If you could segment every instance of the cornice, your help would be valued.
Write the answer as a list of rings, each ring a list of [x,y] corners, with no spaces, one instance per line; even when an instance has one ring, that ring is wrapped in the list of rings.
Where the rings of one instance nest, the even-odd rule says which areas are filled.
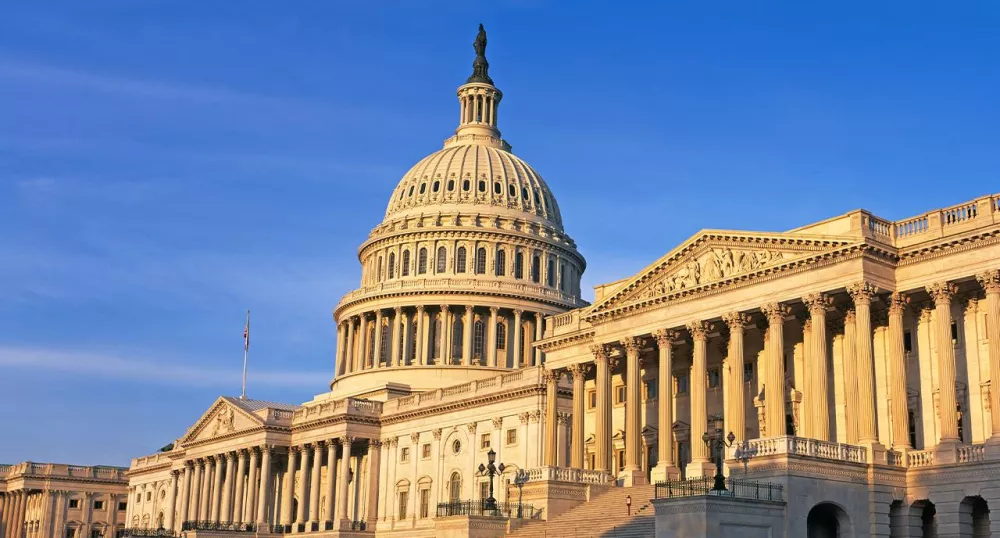
[[[343,424],[349,425],[368,426],[380,426],[381,422],[378,417],[372,416],[352,415],[346,412],[319,418],[306,422],[294,424],[292,430],[297,434],[320,427]]]
[[[909,248],[900,250],[898,266],[905,266],[953,254],[1000,243],[1000,225],[987,229],[980,229],[957,235],[941,238],[937,241],[922,243]]]
[[[540,297],[520,295],[500,289],[471,290],[467,289],[412,289],[374,291],[371,295],[364,295],[350,301],[339,303],[334,310],[334,315],[339,321],[340,313],[346,310],[365,303],[383,300],[387,298],[418,297],[428,297],[427,301],[420,302],[414,301],[410,304],[400,304],[401,307],[414,306],[426,303],[425,306],[439,304],[440,300],[431,298],[446,295],[461,295],[471,297],[503,297],[525,302],[546,305],[563,313],[576,308],[581,308],[586,306],[567,301],[561,302],[555,299],[548,299]],[[484,278],[484,282],[491,281]],[[576,297],[577,302],[582,300]]]
[[[214,444],[218,442],[242,437],[250,434],[254,434],[270,432],[281,434],[291,434],[291,427],[271,425],[260,425],[255,427],[231,432],[206,439],[190,441],[183,444],[185,450]]]
[[[537,345],[538,349],[544,352],[550,352],[566,348],[581,342],[590,342],[597,332],[592,329],[585,330],[558,336]]]
[[[395,414],[382,418],[381,424],[385,426],[423,417],[439,414],[443,412],[462,410],[526,396],[542,396],[545,392],[544,385],[537,384],[517,388],[506,391],[497,392],[469,399],[459,400],[425,408]]]

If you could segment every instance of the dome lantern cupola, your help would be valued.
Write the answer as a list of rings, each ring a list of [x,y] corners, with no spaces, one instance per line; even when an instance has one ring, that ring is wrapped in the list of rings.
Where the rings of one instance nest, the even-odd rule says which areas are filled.
[[[503,141],[497,126],[497,112],[499,103],[504,95],[496,88],[488,74],[489,64],[485,57],[487,39],[484,27],[480,23],[479,32],[473,44],[476,55],[473,65],[473,74],[468,78],[467,83],[458,88],[458,97],[460,105],[460,120],[455,136],[445,142],[445,147],[457,144],[466,144],[473,143],[495,147],[510,152],[510,145]]]

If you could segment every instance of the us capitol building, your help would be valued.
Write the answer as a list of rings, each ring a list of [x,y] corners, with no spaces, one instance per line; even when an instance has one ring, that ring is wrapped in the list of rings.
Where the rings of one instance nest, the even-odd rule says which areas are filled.
[[[1000,391],[990,385],[1000,366],[1000,194],[893,222],[861,209],[784,232],[702,230],[634,275],[596,287],[593,305],[580,299],[585,260],[565,229],[555,197],[539,173],[518,157],[497,129],[502,94],[488,74],[485,33],[480,27],[472,76],[458,89],[459,123],[453,137],[406,172],[391,194],[384,217],[359,248],[360,286],[336,304],[337,368],[328,391],[298,405],[222,396],[168,449],[131,460],[120,534],[234,536],[290,533],[323,536],[610,536],[869,537],[989,536],[1000,531],[989,508],[1000,505]],[[1,480],[3,538],[70,538],[64,523],[80,519],[60,501],[56,511],[18,512],[16,496],[47,494],[44,481],[18,493]]]

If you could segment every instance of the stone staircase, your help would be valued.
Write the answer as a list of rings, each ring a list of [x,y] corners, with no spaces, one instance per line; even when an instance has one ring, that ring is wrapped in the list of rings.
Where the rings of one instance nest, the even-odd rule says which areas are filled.
[[[655,520],[651,500],[654,496],[654,486],[647,485],[624,488],[612,488],[584,503],[547,521],[535,520],[529,521],[506,536],[513,538],[645,538],[655,536]],[[629,494],[632,499],[632,517],[627,516],[625,501]]]

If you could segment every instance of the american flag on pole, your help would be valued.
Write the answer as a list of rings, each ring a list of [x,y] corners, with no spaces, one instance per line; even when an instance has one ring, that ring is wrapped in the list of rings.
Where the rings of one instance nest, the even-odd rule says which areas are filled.
[[[249,347],[249,328],[250,324],[249,317],[249,312],[248,310],[246,323],[243,334],[244,342],[244,348],[246,352]]]

